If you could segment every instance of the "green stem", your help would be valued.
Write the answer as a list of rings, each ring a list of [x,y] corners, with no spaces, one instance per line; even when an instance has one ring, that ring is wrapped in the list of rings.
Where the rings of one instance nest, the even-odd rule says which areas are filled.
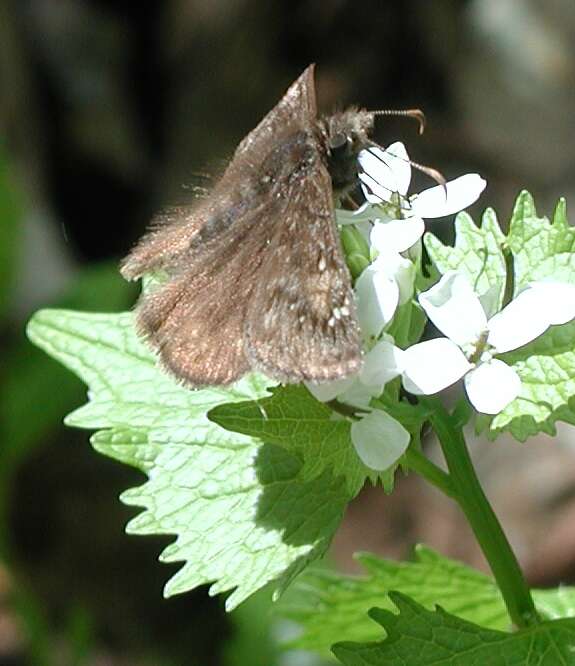
[[[444,493],[452,498],[457,499],[457,494],[454,489],[448,474],[424,456],[423,454],[416,450],[408,449],[404,455],[403,461],[406,465]]]
[[[512,621],[519,628],[524,628],[535,624],[540,621],[530,592],[516,558],[498,520],[485,495],[477,478],[461,428],[455,425],[452,418],[439,401],[435,399],[426,399],[425,402],[431,407],[430,420],[440,442],[450,474],[450,482],[456,494],[456,499],[465,514],[491,569],[502,595]]]
[[[506,271],[506,280],[502,304],[503,307],[510,303],[513,298],[515,287],[515,280],[514,257],[510,249],[508,247],[503,249]]]

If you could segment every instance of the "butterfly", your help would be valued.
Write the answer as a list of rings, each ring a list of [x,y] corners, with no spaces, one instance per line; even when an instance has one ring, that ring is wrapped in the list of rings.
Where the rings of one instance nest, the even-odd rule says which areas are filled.
[[[164,283],[142,297],[136,309],[137,328],[157,351],[164,367],[186,386],[229,385],[251,371],[259,371],[284,383],[323,382],[348,377],[361,369],[362,347],[351,280],[341,247],[335,219],[335,202],[358,182],[358,153],[367,146],[376,113],[354,108],[318,119],[314,81],[314,65],[308,66],[271,111],[239,144],[230,162],[209,196],[188,207],[175,207],[159,215],[145,235],[121,264],[121,274],[127,279],[136,279],[147,273],[160,270],[168,277]]]

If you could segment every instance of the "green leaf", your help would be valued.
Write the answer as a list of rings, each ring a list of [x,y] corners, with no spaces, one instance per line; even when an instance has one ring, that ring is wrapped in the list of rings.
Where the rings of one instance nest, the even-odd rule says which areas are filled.
[[[375,606],[393,610],[392,605],[387,595],[391,590],[399,590],[430,610],[436,604],[466,620],[491,630],[505,630],[509,628],[509,618],[501,595],[493,579],[458,562],[448,559],[425,547],[419,546],[416,550],[415,560],[411,562],[398,562],[382,559],[370,554],[360,554],[356,556],[368,574],[361,577],[346,576],[325,570],[309,570],[299,579],[290,594],[293,601],[281,604],[280,613],[302,625],[303,633],[293,643],[294,647],[325,653],[334,642],[342,639],[361,642],[377,640],[380,630],[367,616],[368,610]],[[575,588],[562,587],[556,590],[534,590],[534,598],[539,611],[547,620],[575,615]]]
[[[334,655],[346,666],[459,666],[479,665],[500,666],[509,666],[513,664],[524,666],[553,666],[573,664],[573,651],[575,644],[575,620],[571,619],[545,622],[525,630],[512,633],[488,630],[449,614],[438,606],[435,611],[427,610],[408,597],[398,593],[391,593],[390,597],[400,614],[374,608],[369,615],[387,631],[387,639],[374,643],[339,643],[333,646]]]
[[[445,245],[429,232],[424,237],[425,246],[433,262],[442,274],[454,269],[467,276],[477,294],[482,295],[494,290],[494,301],[497,309],[501,306],[507,271],[502,248],[505,238],[499,226],[495,212],[491,209],[487,209],[482,218],[481,226],[477,227],[468,213],[458,213],[455,223],[456,236],[455,247]]]
[[[493,439],[500,431],[506,431],[519,441],[524,441],[529,437],[543,432],[552,436],[556,434],[556,422],[560,420],[575,425],[575,407],[573,403],[575,394],[575,321],[564,325],[551,327],[547,332],[525,347],[501,356],[502,360],[515,369],[522,382],[521,392],[517,398],[490,421],[488,435]]]
[[[284,386],[272,390],[272,397],[250,402],[222,405],[210,412],[210,419],[229,430],[249,435],[286,448],[303,462],[302,475],[304,479],[313,479],[328,470],[335,476],[344,477],[351,498],[358,493],[368,478],[375,484],[380,477],[387,490],[391,488],[395,467],[382,473],[378,473],[364,465],[356,453],[350,437],[350,420],[336,417],[330,408],[316,400],[304,386]]]
[[[281,578],[279,587],[284,588],[308,563],[322,555],[341,519],[348,497],[341,483],[326,474],[308,483],[298,480],[300,466],[296,458],[280,447],[250,445],[240,448],[232,441],[227,447],[221,437],[212,442],[206,432],[198,444],[157,442],[143,430],[116,430],[99,432],[91,439],[96,450],[127,464],[137,467],[149,476],[149,481],[139,487],[124,492],[121,497],[124,503],[148,509],[128,523],[127,532],[134,534],[177,534],[177,539],[164,550],[161,556],[162,562],[186,562],[166,586],[165,595],[171,596],[214,581],[209,593],[214,594],[237,588],[227,600],[226,607],[230,610],[269,581]]]
[[[78,312],[66,310],[43,310],[35,314],[28,327],[29,339],[76,373],[90,388],[89,403],[70,414],[65,421],[70,425],[85,428],[134,427],[148,427],[163,432],[168,428],[172,439],[178,434],[178,441],[186,441],[189,433],[178,428],[194,427],[196,436],[200,436],[198,417],[202,416],[201,429],[214,429],[204,414],[209,408],[228,400],[240,400],[265,395],[266,382],[264,378],[254,375],[230,389],[216,388],[199,391],[191,391],[181,386],[157,366],[154,355],[136,335],[131,313],[110,314]],[[239,443],[245,444],[250,440],[238,436]]]
[[[510,263],[513,268],[512,295],[516,294],[530,282],[541,280],[549,280],[575,283],[575,229],[568,224],[564,199],[560,201],[555,211],[552,224],[546,217],[539,217],[531,195],[524,191],[518,196],[511,219],[508,239],[502,234],[493,211],[487,210],[483,217],[481,228],[477,228],[467,214],[461,212],[456,221],[456,241],[454,249],[444,245],[429,233],[425,238],[426,247],[437,268],[443,273],[449,270],[458,270],[467,275],[479,295],[488,294],[495,309],[501,308],[506,278],[506,261],[501,247],[506,246]],[[515,439],[522,441],[541,432],[552,435],[556,432],[555,423],[559,420],[575,425],[575,321],[561,326],[551,327],[545,334],[521,349],[502,355],[502,359],[516,371],[522,382],[520,395],[495,417],[480,417],[475,427],[485,429],[492,440],[502,431],[509,432]]]
[[[575,321],[563,325],[551,327],[545,334],[518,350],[505,354],[501,358],[515,369],[522,382],[521,394],[490,422],[488,434],[493,439],[500,431],[507,431],[520,441],[525,441],[528,437],[542,432],[554,436],[556,432],[555,423],[559,420],[575,424]],[[546,217],[538,217],[532,197],[528,192],[521,192],[514,207],[508,240],[509,247],[513,251],[515,294],[530,282],[548,279],[575,284],[575,229],[569,226],[566,216],[565,202],[561,200],[556,209],[552,224]]]
[[[559,586],[558,588],[541,590],[533,590],[532,592],[536,605],[538,611],[543,618],[548,619],[557,619],[571,617],[575,617],[575,587],[569,586]]]
[[[127,525],[130,533],[176,535],[176,540],[162,552],[162,561],[185,563],[166,586],[165,595],[180,593],[204,583],[212,583],[212,594],[235,589],[226,602],[229,610],[272,579],[282,588],[310,561],[322,555],[340,521],[350,495],[343,482],[326,472],[309,481],[300,476],[301,462],[290,452],[273,444],[262,446],[247,436],[225,430],[208,419],[207,411],[225,402],[259,398],[266,395],[267,379],[252,374],[229,389],[215,388],[195,391],[183,388],[158,368],[152,354],[135,335],[131,313],[99,314],[45,310],[36,314],[27,328],[30,339],[69,368],[88,384],[90,402],[67,416],[66,423],[85,428],[107,428],[91,438],[97,451],[144,471],[149,481],[122,494],[123,502],[146,509]]]
[[[569,225],[566,216],[566,208],[564,200],[559,201],[552,224],[546,217],[538,217],[533,199],[528,192],[522,191],[517,199],[512,216],[508,238],[508,244],[514,255],[515,294],[530,282],[551,278],[556,281],[575,283],[575,229]]]

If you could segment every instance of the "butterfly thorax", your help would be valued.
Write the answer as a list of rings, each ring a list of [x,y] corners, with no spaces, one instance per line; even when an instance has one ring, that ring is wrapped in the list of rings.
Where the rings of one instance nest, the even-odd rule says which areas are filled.
[[[373,126],[373,113],[353,107],[344,111],[320,119],[317,124],[321,134],[321,140],[326,149],[327,166],[331,177],[334,196],[339,198],[357,184],[358,164],[357,158],[361,150],[365,148],[369,142],[368,135]]]

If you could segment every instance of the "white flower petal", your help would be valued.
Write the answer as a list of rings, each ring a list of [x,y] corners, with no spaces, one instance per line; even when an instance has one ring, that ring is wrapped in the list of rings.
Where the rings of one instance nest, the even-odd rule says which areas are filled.
[[[532,291],[537,297],[537,307],[543,317],[548,321],[549,325],[560,325],[568,322],[575,318],[575,285],[567,283],[548,281],[550,282],[535,282],[530,284],[527,291]]]
[[[402,142],[396,142],[386,147],[384,159],[390,166],[394,174],[396,187],[395,191],[401,195],[406,197],[411,181],[411,164],[405,147]]]
[[[350,387],[342,393],[337,396],[338,400],[354,407],[357,407],[361,409],[368,409],[372,398],[377,397],[381,394],[382,389],[377,387],[368,387],[356,379]]]
[[[406,429],[396,420],[381,410],[375,409],[360,420],[352,423],[351,428],[351,438],[357,453],[364,464],[374,470],[385,470],[395,463],[403,454],[408,447],[410,436]]]
[[[398,219],[384,222],[378,221],[375,223],[371,231],[370,240],[371,246],[380,253],[393,252],[402,252],[406,251],[416,243],[422,236],[425,230],[424,221],[420,218],[412,217],[405,219]]]
[[[378,147],[372,147],[361,150],[358,156],[358,160],[362,171],[379,182],[387,177],[391,170],[389,166],[384,161],[385,150]]]
[[[396,282],[382,274],[373,266],[369,266],[360,276],[356,282],[355,288],[357,311],[360,326],[365,337],[378,336],[381,331],[392,319],[399,301],[399,288]]]
[[[464,275],[453,271],[444,274],[439,282],[430,289],[419,296],[419,301],[429,318],[442,333],[461,346],[478,340],[487,327],[487,319],[478,297]]]
[[[489,320],[489,334],[488,341],[501,353],[519,348],[538,337],[547,330],[548,326],[563,324],[575,318],[575,286],[567,283],[537,282],[529,285],[525,290],[521,292],[499,313]]]
[[[550,323],[545,311],[545,304],[542,299],[543,291],[528,288],[517,296],[502,310],[490,319],[488,325],[489,331],[488,342],[500,353],[519,348],[541,335],[548,327]]]
[[[305,381],[304,384],[313,396],[320,402],[328,402],[334,399],[339,395],[351,387],[357,379],[357,375],[327,382],[318,383]]]
[[[359,378],[362,383],[369,387],[379,387],[381,392],[385,384],[401,374],[403,370],[403,357],[404,351],[397,347],[392,343],[386,340],[381,340],[365,355],[363,364]]]
[[[499,309],[502,295],[504,288],[504,280],[502,279],[496,283],[490,286],[489,289],[479,296],[479,299],[483,309],[489,320]]]
[[[496,358],[486,363],[483,363],[474,369],[465,376],[465,386],[469,399],[477,411],[488,414],[497,414],[516,398],[521,389],[521,381],[516,372],[502,361]]]
[[[467,174],[447,183],[444,187],[440,185],[425,190],[412,199],[412,214],[424,218],[432,218],[445,216],[461,211],[476,201],[486,186],[486,181],[477,174]]]
[[[411,178],[411,167],[405,147],[401,142],[396,142],[383,150],[377,147],[373,147],[360,152],[358,160],[364,173],[379,185],[381,189],[388,193],[382,197],[382,201],[389,201],[393,193],[406,194],[408,190]]]
[[[416,273],[416,267],[413,262],[405,258],[401,258],[401,262],[398,266],[395,275],[395,279],[399,289],[399,304],[402,305],[411,300],[414,294],[414,289]]]
[[[387,252],[379,255],[370,268],[375,269],[382,277],[382,279],[394,280],[399,289],[399,304],[403,304],[410,300],[413,296],[416,271],[415,264],[411,261],[398,253],[392,252]]]
[[[386,186],[382,185],[368,174],[359,172],[359,179],[363,193],[366,200],[369,204],[377,204],[383,201],[390,201],[393,195],[393,191]]]
[[[468,372],[472,367],[462,352],[456,344],[447,338],[438,338],[413,345],[404,351],[403,361],[404,369],[402,377],[404,388],[411,393],[431,395],[440,391],[456,382]]]

